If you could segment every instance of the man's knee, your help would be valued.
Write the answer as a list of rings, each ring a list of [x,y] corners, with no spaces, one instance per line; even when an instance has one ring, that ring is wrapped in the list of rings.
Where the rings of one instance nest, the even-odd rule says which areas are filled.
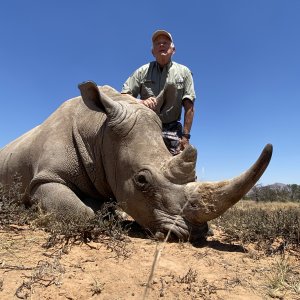
[[[173,156],[179,154],[180,152],[180,144],[179,140],[175,140],[167,138],[164,137],[163,139],[166,146],[169,151]]]

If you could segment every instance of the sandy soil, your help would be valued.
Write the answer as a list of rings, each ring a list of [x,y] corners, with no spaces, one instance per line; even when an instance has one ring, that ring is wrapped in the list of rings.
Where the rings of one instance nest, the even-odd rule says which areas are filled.
[[[92,242],[88,244],[82,244],[46,249],[41,246],[47,241],[47,233],[39,230],[32,230],[24,228],[16,228],[12,230],[0,230],[0,299],[120,299],[234,299],[300,299],[300,256],[297,252],[281,255],[266,256],[252,245],[231,244],[225,241],[220,231],[215,228],[215,235],[196,247],[188,243],[167,243],[163,244],[149,239],[136,237],[128,237],[125,248],[120,248],[118,252],[112,251],[104,244]],[[147,285],[153,267],[154,257],[157,253],[161,255],[156,263],[150,283]],[[290,276],[288,285],[281,277],[282,285],[278,284],[280,276]],[[289,274],[282,274],[285,265],[289,267]]]

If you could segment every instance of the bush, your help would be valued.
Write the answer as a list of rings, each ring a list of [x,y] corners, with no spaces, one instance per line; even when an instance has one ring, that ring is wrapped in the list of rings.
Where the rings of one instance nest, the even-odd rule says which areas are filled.
[[[240,240],[243,242],[256,242],[260,245],[270,246],[274,241],[278,240],[282,241],[279,246],[282,247],[289,245],[296,247],[300,247],[300,210],[299,206],[289,206],[288,204],[268,207],[268,204],[261,205],[258,203],[251,203],[247,204],[248,201],[243,201],[230,209],[223,215],[216,219],[214,223],[220,227],[231,240]]]
[[[27,225],[33,228],[38,228],[43,229],[50,234],[48,239],[44,246],[48,248],[60,244],[66,249],[66,246],[70,247],[72,244],[80,242],[87,243],[91,241],[100,242],[104,244],[119,256],[127,257],[129,252],[126,247],[127,241],[124,239],[127,234],[127,230],[123,225],[123,220],[118,217],[114,212],[116,209],[116,204],[112,203],[108,203],[104,204],[101,210],[96,213],[94,218],[88,219],[84,217],[78,218],[68,218],[57,220],[55,215],[43,212],[38,204],[27,208],[22,201],[22,196],[21,192],[22,188],[20,178],[16,175],[14,178],[14,183],[8,188],[0,184],[0,228],[10,229],[12,225],[22,226]]]

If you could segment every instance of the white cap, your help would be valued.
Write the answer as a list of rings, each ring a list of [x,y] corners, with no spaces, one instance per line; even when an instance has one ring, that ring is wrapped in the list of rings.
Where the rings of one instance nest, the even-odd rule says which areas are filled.
[[[162,35],[167,36],[170,40],[172,43],[173,41],[172,35],[168,32],[164,30],[158,30],[154,32],[152,36],[152,42],[154,42],[156,38],[160,35]]]

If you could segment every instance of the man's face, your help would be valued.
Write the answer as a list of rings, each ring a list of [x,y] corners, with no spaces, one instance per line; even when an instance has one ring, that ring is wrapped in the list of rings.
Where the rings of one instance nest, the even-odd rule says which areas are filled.
[[[164,65],[168,63],[170,61],[171,57],[175,52],[175,48],[172,47],[172,44],[168,37],[167,37],[163,35],[160,35],[154,40],[153,45],[152,54],[153,54],[159,64]]]

